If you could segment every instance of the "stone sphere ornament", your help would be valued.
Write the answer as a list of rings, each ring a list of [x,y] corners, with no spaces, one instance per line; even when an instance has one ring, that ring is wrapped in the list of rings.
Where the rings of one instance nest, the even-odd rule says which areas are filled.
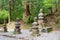
[[[34,20],[36,23],[38,18],[36,16],[35,18],[34,16]]]
[[[43,9],[40,9],[40,13],[42,13]]]

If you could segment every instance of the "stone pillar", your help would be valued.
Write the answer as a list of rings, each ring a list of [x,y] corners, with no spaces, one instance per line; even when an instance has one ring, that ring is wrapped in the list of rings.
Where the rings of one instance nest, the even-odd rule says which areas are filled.
[[[38,15],[38,23],[40,28],[42,28],[43,24],[43,17],[44,19],[43,15],[44,16],[42,12],[42,9],[40,9],[40,13]]]
[[[18,17],[15,22],[15,33],[19,34],[20,32],[21,34],[20,25],[20,21]]]

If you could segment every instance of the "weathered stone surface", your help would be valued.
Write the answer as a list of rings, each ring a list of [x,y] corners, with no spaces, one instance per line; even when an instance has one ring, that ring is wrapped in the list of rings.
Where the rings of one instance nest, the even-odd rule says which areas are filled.
[[[5,23],[3,26],[4,32],[8,32],[7,29],[7,25]]]
[[[33,25],[31,29],[32,33],[31,35],[34,36],[40,36],[39,32],[38,23],[36,21],[31,24]]]
[[[47,32],[49,32],[53,31],[53,28],[49,27],[46,28]]]
[[[15,22],[15,32],[13,33],[21,33],[20,26],[20,21],[18,17]]]
[[[49,27],[45,27],[47,28],[42,28],[41,32],[43,32],[48,33],[53,31],[53,28]]]

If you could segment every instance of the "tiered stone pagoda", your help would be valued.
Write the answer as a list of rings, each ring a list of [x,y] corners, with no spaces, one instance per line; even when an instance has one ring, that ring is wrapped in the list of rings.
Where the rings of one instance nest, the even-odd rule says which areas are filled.
[[[21,33],[20,26],[20,21],[18,17],[15,22],[15,33]]]
[[[32,24],[32,29],[31,27],[32,33],[31,35],[34,36],[39,36],[40,34],[39,35],[39,30],[38,26],[37,17],[36,18],[35,16],[34,21]]]
[[[44,22],[43,18],[44,20],[44,14],[42,13],[42,9],[40,9],[40,13],[38,15],[38,20],[39,28],[42,29],[43,25],[43,20]]]
[[[44,15],[42,11],[44,10],[42,9],[40,9],[40,13],[38,15],[38,20],[39,28],[40,32],[51,32],[52,30],[52,28],[50,27],[44,27]]]
[[[44,16],[42,12],[42,9],[40,9],[40,13],[38,14],[38,18],[36,17],[35,16],[34,21],[32,25],[33,25],[32,30],[32,34],[34,35],[35,33],[35,36],[39,36],[40,34],[41,29],[42,31],[43,25],[43,21],[44,17],[42,16]]]

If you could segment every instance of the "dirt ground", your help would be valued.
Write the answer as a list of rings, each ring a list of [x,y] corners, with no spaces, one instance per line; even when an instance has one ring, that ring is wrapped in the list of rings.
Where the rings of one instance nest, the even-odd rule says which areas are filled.
[[[28,29],[33,26],[30,25],[32,24],[25,24],[22,22],[21,21],[20,29]],[[7,24],[7,28],[12,29],[16,28],[15,27],[15,22],[11,22],[10,24]],[[53,30],[56,31],[60,31],[60,28],[58,27],[53,27]]]

